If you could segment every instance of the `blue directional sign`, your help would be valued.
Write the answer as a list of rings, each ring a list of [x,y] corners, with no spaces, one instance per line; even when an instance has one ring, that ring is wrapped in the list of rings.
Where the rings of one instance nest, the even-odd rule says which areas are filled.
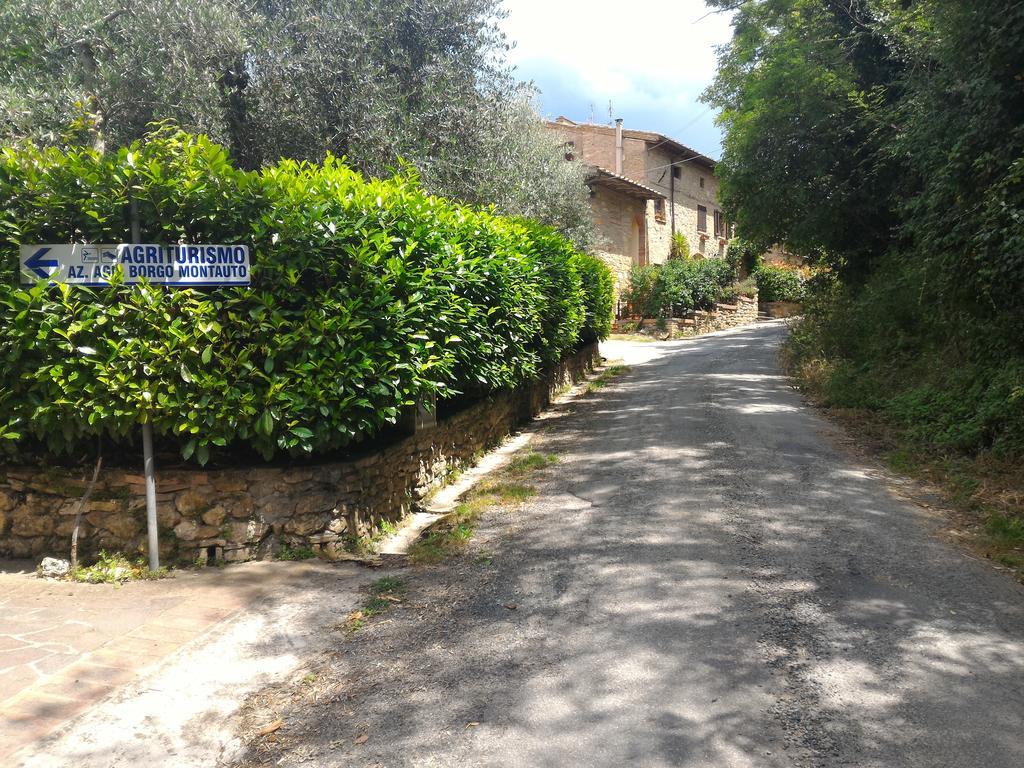
[[[117,272],[123,274],[123,283],[132,284],[146,282],[174,287],[202,287],[250,285],[251,269],[248,246],[238,245],[182,244],[37,244],[20,246],[22,268],[21,279],[22,284],[33,284],[44,278],[54,282],[99,287],[106,286]]]

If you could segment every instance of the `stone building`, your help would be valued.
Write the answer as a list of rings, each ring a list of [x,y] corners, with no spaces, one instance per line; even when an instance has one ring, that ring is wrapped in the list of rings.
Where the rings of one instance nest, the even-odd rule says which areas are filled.
[[[592,217],[599,241],[598,255],[611,269],[615,278],[617,291],[626,283],[632,264],[642,265],[650,263],[648,237],[647,214],[651,203],[664,205],[665,197],[658,191],[599,166],[590,166],[587,181],[590,188]]]
[[[661,134],[622,128],[621,119],[613,126],[576,123],[562,116],[547,125],[564,142],[566,159],[580,161],[593,167],[589,181],[596,228],[603,241],[602,254],[618,275],[628,274],[629,264],[660,264],[669,258],[674,232],[685,236],[692,255],[699,257],[725,257],[731,229],[717,202],[718,181],[714,174],[716,161]],[[634,185],[631,193],[623,182]],[[642,222],[638,217],[641,207],[643,211]]]

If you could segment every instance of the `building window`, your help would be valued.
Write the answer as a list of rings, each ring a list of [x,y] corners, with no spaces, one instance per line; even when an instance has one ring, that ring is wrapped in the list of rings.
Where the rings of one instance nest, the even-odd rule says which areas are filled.
[[[666,222],[665,202],[664,199],[654,199],[654,213],[655,221],[662,224]]]
[[[707,207],[698,204],[697,211],[697,231],[707,233]]]
[[[714,225],[714,235],[720,238],[724,237],[725,229],[723,225],[723,219],[722,212],[716,209],[713,213]]]
[[[677,180],[681,178],[681,167],[677,165],[673,165],[672,170],[673,177]]]
[[[575,158],[575,141],[566,141],[564,145],[565,155],[565,159],[568,161],[573,161]]]
[[[704,177],[700,177],[699,181],[699,185],[702,190],[705,186],[705,179]]]

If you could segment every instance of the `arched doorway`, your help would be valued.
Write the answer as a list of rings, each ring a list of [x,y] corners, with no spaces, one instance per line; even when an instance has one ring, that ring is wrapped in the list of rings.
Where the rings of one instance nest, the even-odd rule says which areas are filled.
[[[645,266],[648,262],[646,245],[645,241],[646,227],[646,222],[644,216],[637,214],[632,219],[630,233],[629,254],[635,264]]]

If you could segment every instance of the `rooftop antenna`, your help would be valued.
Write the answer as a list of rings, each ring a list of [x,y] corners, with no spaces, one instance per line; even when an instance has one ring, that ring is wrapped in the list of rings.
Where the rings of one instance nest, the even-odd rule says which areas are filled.
[[[595,106],[594,102],[590,102],[590,109],[589,124],[595,124],[596,120],[595,111]]]
[[[614,112],[613,105],[611,100],[609,100],[608,105],[608,124],[611,125],[614,120]]]

